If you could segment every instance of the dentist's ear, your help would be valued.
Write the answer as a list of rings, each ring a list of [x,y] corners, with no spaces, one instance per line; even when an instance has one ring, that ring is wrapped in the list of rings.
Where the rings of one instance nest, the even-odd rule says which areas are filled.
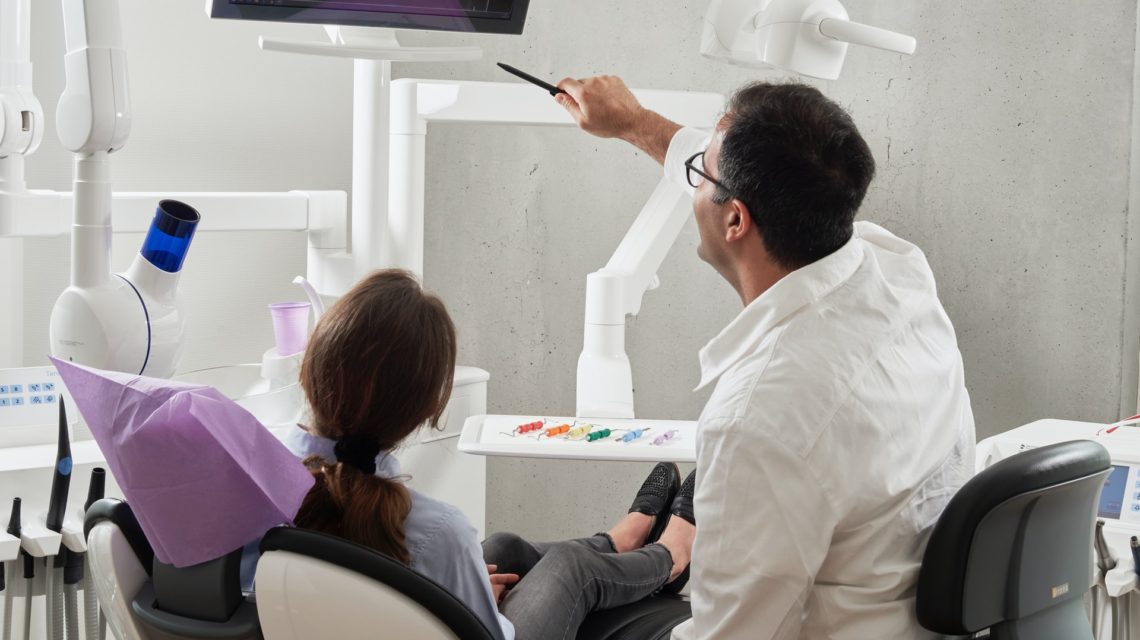
[[[735,241],[747,236],[751,231],[754,225],[749,211],[746,205],[738,199],[734,198],[728,204],[728,209],[726,213],[726,218],[725,239],[729,242]]]

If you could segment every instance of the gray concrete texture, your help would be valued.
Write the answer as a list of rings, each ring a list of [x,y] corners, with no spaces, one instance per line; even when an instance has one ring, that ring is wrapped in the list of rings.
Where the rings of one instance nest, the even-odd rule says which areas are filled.
[[[919,43],[915,58],[852,47],[840,81],[813,83],[850,110],[876,155],[879,171],[861,215],[920,245],[931,260],[945,305],[958,331],[981,438],[1044,417],[1108,421],[1135,402],[1136,353],[1122,351],[1137,310],[1125,305],[1126,269],[1137,4],[1113,0],[1085,13],[1060,0],[977,3],[847,0],[852,18],[916,35]],[[429,135],[425,280],[447,301],[460,329],[462,361],[491,371],[489,410],[530,415],[573,413],[576,360],[581,347],[585,274],[602,267],[660,175],[651,160],[620,143],[566,129],[439,125]],[[134,136],[114,167],[118,189],[348,189],[352,66],[344,62],[257,52],[257,33],[320,37],[314,28],[207,22],[199,0],[154,3],[126,0],[123,5],[136,117]],[[703,0],[533,1],[525,35],[518,37],[405,34],[407,44],[480,44],[484,61],[449,65],[396,65],[397,76],[510,81],[493,63],[508,62],[544,78],[613,73],[641,87],[729,92],[750,79],[781,79],[781,74],[725,66],[697,55]],[[695,256],[696,230],[690,222],[660,271],[662,287],[646,295],[641,315],[628,325],[639,415],[695,419],[708,393],[695,393],[698,349],[740,310],[734,292]],[[592,533],[622,514],[649,465],[494,459],[488,465],[488,530],[509,529],[542,539]],[[51,118],[61,82],[57,4],[35,1],[35,15],[55,22],[36,26],[37,89]],[[240,324],[258,340],[217,339],[221,323],[186,346],[204,365],[258,357],[269,327]],[[28,171],[34,186],[66,188],[70,166],[51,133]],[[224,259],[242,260],[241,243],[220,243],[211,264],[188,262],[187,283],[206,297]],[[219,313],[259,314],[265,292],[216,291]],[[274,237],[283,283],[304,263],[303,242]],[[252,246],[250,269],[272,255]],[[266,283],[270,271],[259,271],[255,282]]]
[[[924,248],[938,279],[941,297],[958,331],[980,438],[1044,417],[1112,421],[1135,392],[1120,383],[1123,369],[1134,369],[1135,354],[1121,353],[1136,4],[1115,1],[1100,15],[1075,15],[1068,3],[1006,2],[988,3],[849,1],[852,18],[916,35],[920,46],[914,58],[852,47],[840,81],[813,83],[851,112],[875,153],[879,172],[861,214]],[[429,170],[437,187],[428,194],[429,217],[426,280],[448,300],[462,330],[465,359],[493,371],[490,411],[568,413],[574,409],[574,372],[582,334],[583,274],[602,266],[659,174],[653,162],[621,144],[562,130],[440,127],[429,136]],[[527,32],[520,41],[468,38],[485,46],[487,61],[507,61],[542,77],[617,73],[634,86],[730,92],[745,81],[782,76],[724,66],[695,55],[705,2],[535,3]],[[647,417],[696,418],[707,394],[690,392],[699,377],[695,352],[739,311],[739,303],[725,283],[695,257],[696,229],[690,222],[661,270],[662,288],[647,294],[641,316],[628,324],[628,352],[633,363],[638,413]],[[590,532],[622,513],[647,466],[495,459],[489,469],[488,530],[511,529],[546,538]],[[431,76],[498,79],[495,69],[472,64],[470,68],[431,69]],[[444,42],[448,37],[418,36],[416,42]]]

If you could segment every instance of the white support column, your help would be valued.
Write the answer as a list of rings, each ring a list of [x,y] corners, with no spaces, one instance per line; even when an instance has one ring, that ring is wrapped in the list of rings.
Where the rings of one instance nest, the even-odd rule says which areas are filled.
[[[385,240],[385,251],[386,265],[407,269],[423,277],[424,245],[425,166],[426,133],[393,134],[390,138],[390,155],[391,179],[388,212],[388,236]]]
[[[1126,211],[1123,244],[1125,267],[1124,273],[1121,345],[1120,392],[1119,417],[1123,418],[1140,412],[1140,50],[1134,47],[1133,62],[1133,97],[1131,109],[1131,139],[1129,173],[1129,199]],[[1137,13],[1135,34],[1135,45],[1140,44],[1140,13]]]
[[[350,247],[358,277],[373,269],[390,264],[389,257],[384,254],[385,231],[388,224],[386,212],[389,191],[388,150],[389,117],[390,109],[388,95],[391,78],[391,61],[355,59],[354,65],[353,140]]]

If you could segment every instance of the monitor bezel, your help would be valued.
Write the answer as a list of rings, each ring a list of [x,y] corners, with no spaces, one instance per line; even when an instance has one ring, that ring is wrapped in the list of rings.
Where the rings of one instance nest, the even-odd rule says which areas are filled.
[[[260,5],[236,5],[227,0],[210,0],[208,15],[212,18],[353,26],[366,26],[401,29],[442,31],[458,33],[482,33],[518,35],[522,33],[530,0],[516,0],[509,20],[490,18],[467,17],[474,30],[459,30],[450,27],[457,18],[453,16],[416,15],[417,24],[411,25],[398,23],[392,20],[384,20],[386,16],[408,15],[338,9],[295,8]]]

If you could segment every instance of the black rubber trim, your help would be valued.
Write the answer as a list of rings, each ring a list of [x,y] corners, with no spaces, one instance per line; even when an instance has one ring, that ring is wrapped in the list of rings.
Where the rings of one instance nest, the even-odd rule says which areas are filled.
[[[120,529],[148,576],[152,576],[152,567],[154,559],[153,549],[142,530],[129,505],[124,501],[112,498],[103,498],[93,503],[86,512],[84,522],[84,538],[87,539],[94,526],[103,521],[110,521]]]
[[[217,622],[194,619],[170,613],[160,609],[156,600],[153,583],[148,581],[141,586],[139,593],[131,600],[131,609],[137,623],[152,631],[159,631],[154,637],[183,638],[198,640],[242,640],[262,637],[256,606],[250,602],[243,602],[227,621]]]
[[[143,298],[133,283],[128,279],[120,274],[114,274],[128,284],[136,294],[143,309],[147,327],[147,350],[144,358],[144,362],[138,373],[141,375],[145,370],[149,360],[152,342],[152,335],[148,309]]]
[[[927,629],[945,634],[965,634],[970,632],[963,625],[963,612],[966,572],[976,529],[984,518],[997,507],[1014,498],[1105,473],[1111,466],[1111,458],[1104,447],[1092,441],[1080,440],[1039,447],[1018,454],[997,463],[974,476],[953,496],[934,528],[925,551],[917,585],[916,606],[918,621]]]
[[[672,629],[691,617],[691,607],[689,602],[675,595],[660,594],[655,596],[622,606],[589,614],[580,627],[576,637],[577,640],[669,640]]]
[[[291,527],[276,527],[266,534],[260,544],[260,552],[284,551],[314,558],[360,574],[382,583],[405,595],[433,614],[459,638],[466,640],[493,640],[493,636],[474,613],[452,594],[434,582],[395,560],[373,549],[328,534]]]

